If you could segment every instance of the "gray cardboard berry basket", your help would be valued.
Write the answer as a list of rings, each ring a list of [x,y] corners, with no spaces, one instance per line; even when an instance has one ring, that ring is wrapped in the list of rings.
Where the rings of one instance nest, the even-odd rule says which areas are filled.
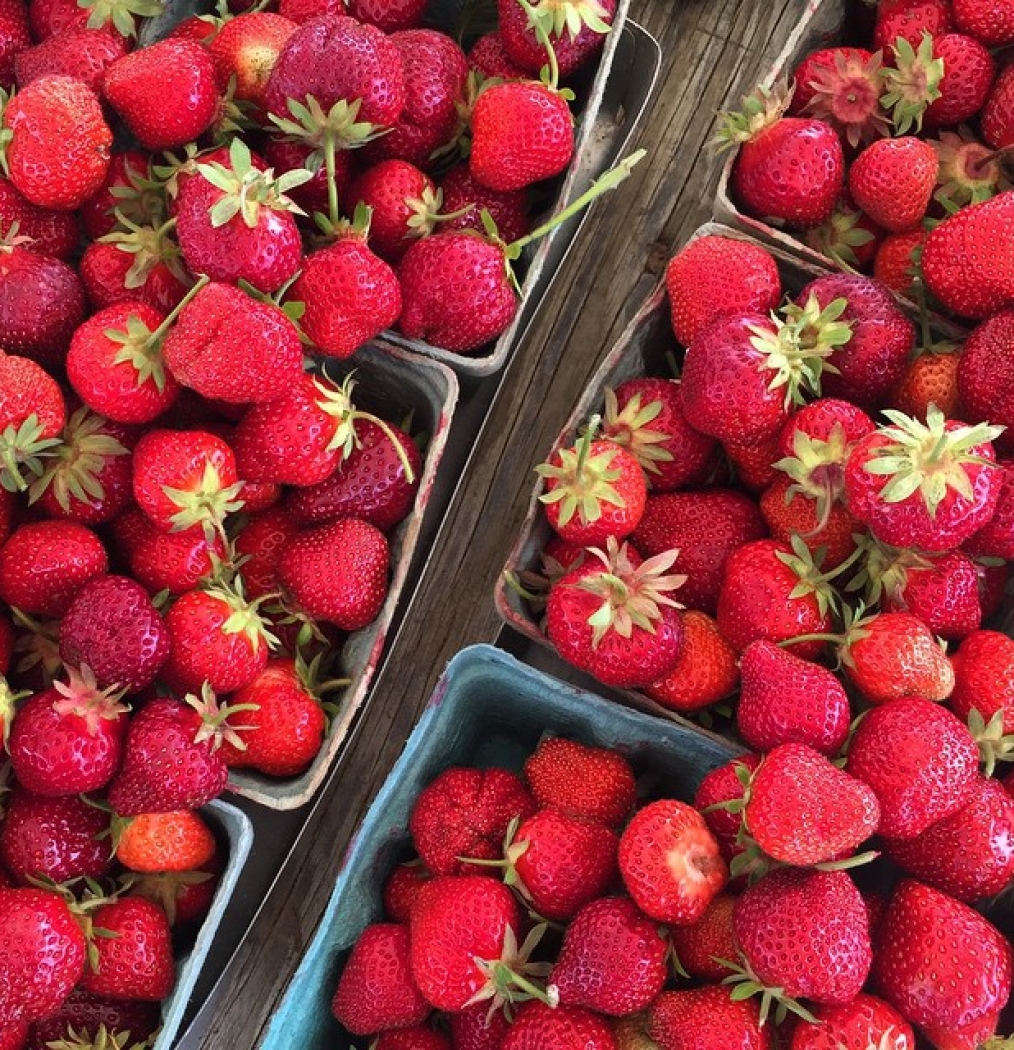
[[[352,1046],[328,1007],[347,953],[368,924],[382,920],[381,888],[388,873],[410,852],[409,817],[419,792],[443,770],[454,765],[498,766],[518,771],[544,735],[564,736],[590,745],[617,749],[631,761],[645,796],[691,799],[704,775],[735,756],[735,748],[695,730],[632,712],[533,669],[490,645],[475,645],[460,652],[449,662],[422,716],[348,848],[322,920],[267,1029],[259,1050],[323,1050]]]
[[[575,82],[580,107],[577,117],[574,158],[565,174],[539,188],[541,201],[539,222],[559,212],[579,196],[625,151],[653,92],[661,62],[661,52],[656,40],[640,27],[626,24],[630,0],[618,0],[613,26],[593,70],[581,72]],[[516,266],[522,290],[517,311],[509,328],[494,342],[470,355],[451,352],[391,330],[382,333],[386,340],[448,365],[461,376],[477,380],[502,370],[513,347],[522,340],[587,214],[587,209],[526,248]],[[496,5],[490,0],[430,0],[427,23],[453,32],[466,6],[473,8],[472,25],[492,28]],[[145,20],[139,31],[140,44],[148,45],[164,37],[184,18],[212,10],[213,0],[167,0],[160,16]]]
[[[352,679],[342,694],[329,694],[328,700],[339,705],[321,750],[307,771],[295,778],[276,779],[243,768],[230,771],[229,790],[276,810],[291,810],[305,805],[324,781],[347,736],[355,716],[365,699],[384,650],[388,633],[407,578],[459,395],[456,375],[437,361],[422,360],[401,348],[378,341],[359,349],[351,360],[317,359],[316,367],[337,381],[354,371],[357,385],[353,395],[357,407],[397,423],[411,413],[413,433],[428,434],[418,491],[410,515],[389,535],[392,571],[388,595],[379,614],[372,624],[347,636],[332,676]]]
[[[173,1046],[189,1004],[195,985],[205,963],[230,899],[233,895],[252,846],[254,834],[250,820],[241,810],[221,800],[215,800],[200,811],[214,833],[220,849],[226,854],[225,866],[220,876],[212,904],[189,951],[178,960],[175,985],[171,994],[162,1004],[162,1025],[152,1050],[169,1050]]]

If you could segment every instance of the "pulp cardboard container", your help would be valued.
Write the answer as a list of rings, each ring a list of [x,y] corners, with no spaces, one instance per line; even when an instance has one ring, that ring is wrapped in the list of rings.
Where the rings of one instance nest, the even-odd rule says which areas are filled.
[[[190,950],[178,961],[176,983],[170,996],[162,1005],[163,1016],[162,1025],[152,1050],[169,1050],[174,1044],[198,977],[204,965],[229,901],[235,890],[253,843],[253,830],[250,820],[240,809],[217,799],[200,811],[216,835],[220,848],[226,853],[226,863],[218,883],[211,907]]]
[[[354,371],[357,382],[353,397],[357,407],[396,422],[412,412],[412,431],[429,434],[417,495],[411,513],[390,535],[392,572],[389,593],[375,622],[347,637],[331,676],[351,678],[351,683],[342,694],[328,694],[328,700],[340,705],[319,753],[307,771],[294,779],[275,779],[244,768],[230,771],[229,790],[280,811],[299,808],[308,802],[327,775],[368,692],[374,674],[380,662],[390,626],[410,568],[459,394],[456,374],[438,362],[421,359],[400,348],[379,341],[358,350],[353,358],[345,360],[319,358],[316,365],[330,378],[339,381]]]
[[[350,1045],[340,1025],[331,1016],[329,1005],[348,952],[367,925],[382,920],[381,884],[394,866],[410,853],[409,816],[420,791],[443,770],[454,765],[503,766],[517,771],[544,735],[561,735],[593,745],[617,748],[632,762],[645,796],[690,799],[704,775],[736,755],[732,747],[687,728],[635,713],[537,672],[492,646],[478,645],[461,651],[448,665],[424,713],[348,848],[324,917],[267,1030],[260,1050],[329,1050]]]

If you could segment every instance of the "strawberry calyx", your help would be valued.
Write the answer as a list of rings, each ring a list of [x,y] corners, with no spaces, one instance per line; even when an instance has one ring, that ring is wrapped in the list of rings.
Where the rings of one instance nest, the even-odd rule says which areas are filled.
[[[171,219],[157,227],[138,224],[117,210],[116,215],[118,228],[99,238],[99,242],[112,244],[118,249],[135,257],[124,278],[124,287],[131,290],[143,287],[152,270],[160,263],[165,264],[177,279],[185,285],[188,279],[181,261],[181,252],[178,246],[168,235],[176,227],[176,219]]]
[[[741,110],[724,112],[719,117],[719,124],[711,145],[720,150],[730,149],[759,138],[783,117],[789,107],[795,89],[783,81],[771,87],[759,86],[752,94],[742,97]]]
[[[134,1040],[128,1030],[118,1032],[109,1030],[102,1022],[93,1035],[83,1028],[79,1030],[69,1024],[64,1037],[46,1044],[52,1050],[148,1050],[154,1044],[148,1039]]]
[[[1004,714],[1001,708],[987,722],[979,709],[973,707],[968,716],[968,727],[979,748],[981,766],[985,776],[992,776],[998,762],[1014,762],[1014,735],[1004,733]]]
[[[820,68],[806,86],[814,92],[804,111],[825,121],[841,133],[852,148],[890,134],[889,122],[881,107],[880,98],[883,86],[883,54],[878,51],[866,60],[855,50],[837,48],[834,53],[833,68]]]
[[[849,591],[863,591],[867,605],[877,605],[885,594],[900,608],[905,608],[904,595],[910,571],[933,569],[932,557],[913,550],[890,547],[868,535],[861,538],[860,543],[863,548],[863,567],[845,588]]]
[[[602,604],[586,621],[593,628],[592,645],[596,648],[608,632],[612,631],[624,638],[630,638],[635,626],[654,635],[656,624],[663,619],[661,605],[679,609],[684,607],[668,594],[686,583],[686,575],[666,574],[678,558],[679,550],[666,551],[646,560],[636,567],[630,561],[628,544],[620,545],[614,537],[608,537],[606,550],[590,548],[588,553],[603,562],[604,571],[585,577],[578,582],[577,587],[603,599]]]
[[[110,939],[120,936],[104,928],[94,926],[93,913],[103,906],[119,899],[123,890],[118,890],[108,893],[93,878],[85,876],[73,879],[65,883],[58,883],[48,876],[29,876],[29,882],[40,888],[59,895],[64,901],[81,930],[86,942],[86,964],[94,973],[99,971],[99,957],[96,939]],[[82,882],[84,889],[79,895],[71,888]]]
[[[933,198],[943,205],[961,207],[989,200],[998,193],[1012,188],[1012,184],[1006,175],[1000,157],[976,139],[969,129],[961,128],[956,131],[940,131],[938,140],[928,140],[937,155],[939,164],[937,180],[938,187]]]
[[[658,464],[671,461],[673,457],[670,451],[659,446],[669,439],[669,435],[659,431],[649,429],[648,425],[659,416],[663,407],[661,401],[655,400],[644,403],[640,392],[635,393],[621,411],[614,391],[607,386],[604,391],[604,435],[612,442],[628,450],[637,460],[647,474],[661,474]]]
[[[157,16],[163,12],[164,6],[162,0],[78,0],[78,6],[90,11],[86,26],[90,29],[100,29],[109,22],[121,36],[132,38],[137,36],[137,19]]]
[[[179,509],[170,519],[172,531],[184,531],[197,525],[201,526],[209,544],[213,545],[217,536],[227,545],[228,541],[224,526],[225,517],[243,508],[244,502],[240,495],[244,484],[242,480],[224,487],[218,469],[211,461],[206,461],[200,482],[196,488],[180,489],[170,486],[162,486],[163,492]]]
[[[225,742],[242,751],[246,750],[246,743],[239,734],[240,731],[248,731],[255,728],[247,725],[241,726],[231,725],[228,720],[232,716],[242,711],[260,710],[258,704],[220,704],[210,685],[206,681],[202,686],[200,697],[190,692],[182,700],[200,716],[201,724],[194,737],[194,744],[210,742],[211,750],[215,751]]]
[[[0,236],[0,253],[8,255],[12,255],[17,248],[30,246],[35,241],[31,237],[19,234],[19,223],[16,219],[11,224],[7,231]]]
[[[995,467],[994,463],[972,453],[973,448],[992,442],[1004,431],[1004,427],[983,423],[946,428],[946,416],[934,405],[929,405],[925,423],[894,410],[884,410],[884,414],[893,425],[881,428],[880,432],[891,439],[889,443],[876,448],[863,468],[870,474],[888,479],[878,495],[887,504],[900,503],[918,494],[931,518],[935,518],[940,505],[952,490],[969,502],[974,499],[972,484],[965,467],[974,464]]]
[[[0,749],[5,749],[15,714],[17,703],[31,694],[29,690],[13,690],[5,676],[0,676]]]
[[[596,33],[606,35],[611,31],[606,8],[596,0],[534,0],[534,3],[527,3],[523,5],[528,18],[528,27],[534,31],[539,27],[550,37],[562,38],[565,31],[573,41],[586,26]]]
[[[234,73],[229,79],[226,89],[220,100],[219,109],[211,129],[212,141],[217,145],[224,145],[232,142],[235,136],[246,135],[259,129],[257,118],[258,109],[255,103],[246,99],[237,99],[235,95],[238,82]]]
[[[33,412],[18,425],[10,424],[0,434],[0,485],[9,492],[22,492],[28,489],[29,483],[26,476],[39,478],[44,472],[46,460],[53,455],[61,442],[60,438],[46,436],[46,427]]]
[[[490,1016],[500,1009],[507,1009],[517,1003],[536,999],[552,1007],[558,1006],[559,998],[554,987],[544,988],[528,978],[548,976],[552,965],[548,963],[532,963],[529,959],[547,930],[547,924],[540,924],[534,927],[519,947],[514,929],[508,925],[505,931],[503,950],[500,958],[495,960],[474,959],[474,963],[486,979],[482,987],[464,1004],[466,1008],[481,1002],[490,1002]]]
[[[164,163],[152,165],[152,174],[168,199],[174,199],[179,195],[179,180],[182,175],[192,175],[197,173],[201,154],[211,152],[211,150],[200,150],[196,144],[192,142],[184,145],[182,156],[169,151],[163,151]]]
[[[928,107],[943,96],[940,86],[945,72],[943,59],[934,57],[933,37],[925,30],[917,50],[905,37],[898,37],[894,44],[895,59],[893,68],[883,69],[883,82],[886,90],[879,102],[890,113],[897,135],[904,135],[913,130],[918,133],[922,128],[923,117]]]
[[[745,959],[740,962],[716,958],[716,962],[730,970],[729,976],[723,979],[722,984],[731,986],[730,997],[734,1002],[744,1001],[757,995],[761,996],[759,1011],[759,1026],[764,1027],[772,1015],[772,1008],[774,1008],[773,1018],[776,1025],[782,1024],[790,1012],[810,1024],[819,1025],[817,1018],[798,1002],[785,994],[784,989],[768,987],[762,983]]]
[[[860,262],[855,250],[868,244],[874,240],[874,234],[860,225],[864,215],[858,210],[840,203],[826,222],[819,226],[806,231],[805,240],[810,247],[838,263],[843,269],[858,271]]]
[[[72,498],[82,503],[104,499],[104,489],[98,477],[110,458],[129,454],[129,450],[114,436],[103,431],[108,421],[87,407],[82,407],[73,413],[65,428],[62,441],[57,448],[53,459],[43,473],[29,488],[29,503],[35,503],[46,491],[51,490],[58,504],[65,512],[69,512]]]
[[[797,494],[815,501],[818,523],[814,532],[819,532],[826,526],[833,506],[842,501],[844,490],[844,469],[851,447],[841,423],[835,422],[826,440],[815,438],[800,428],[793,433],[793,454],[776,461],[773,466],[787,475],[793,483],[786,491],[786,503],[790,503]]]
[[[120,882],[123,890],[146,898],[159,906],[166,914],[170,927],[176,924],[177,901],[180,891],[184,888],[203,884],[215,877],[212,872],[186,871],[184,872],[129,873],[121,877]]]
[[[6,177],[10,177],[10,170],[7,151],[13,138],[13,130],[7,126],[4,117],[7,108],[10,102],[15,96],[16,92],[14,88],[9,89],[0,88],[0,169]]]
[[[53,710],[60,716],[75,715],[83,719],[90,734],[96,735],[103,721],[113,721],[130,711],[130,706],[119,703],[127,690],[115,684],[100,690],[93,672],[86,664],[77,669],[67,665],[68,682],[54,682],[53,687],[62,698],[53,702]]]
[[[22,654],[14,669],[20,673],[25,673],[39,666],[44,682],[51,684],[63,668],[63,664],[59,654],[59,621],[40,622],[33,619],[16,607],[12,607],[12,614],[15,624],[25,630],[16,640],[13,651],[17,654]]]
[[[811,552],[800,535],[793,533],[790,543],[793,552],[776,551],[775,555],[778,560],[792,570],[799,580],[788,595],[790,600],[813,596],[816,601],[821,617],[838,609],[839,599],[831,582],[849,568],[859,556],[859,549],[830,573],[821,572],[820,567],[825,551],[820,548],[816,553]]]
[[[297,680],[303,691],[322,708],[328,720],[328,725],[339,712],[339,705],[323,700],[326,694],[351,686],[352,679],[343,677],[333,678],[322,678],[321,668],[326,654],[323,650],[318,652],[308,664],[303,653],[303,646],[296,644],[294,656],[294,669]]]
[[[146,175],[134,169],[128,160],[124,166],[125,183],[117,183],[109,187],[108,192],[113,199],[113,205],[106,213],[113,216],[119,225],[129,229],[127,222],[143,227],[157,227],[162,225],[166,218],[166,186],[163,181]]]
[[[204,588],[206,593],[224,604],[230,612],[220,628],[221,633],[225,635],[243,635],[254,652],[264,646],[272,650],[279,645],[277,637],[268,630],[264,619],[259,612],[260,607],[267,601],[276,598],[275,594],[265,594],[252,601],[247,600],[244,593],[242,578],[237,574],[230,585],[223,582],[208,585]]]
[[[560,504],[559,525],[566,526],[577,514],[580,522],[586,525],[601,518],[603,503],[622,508],[625,503],[612,484],[621,476],[621,469],[611,466],[621,447],[616,443],[595,440],[601,420],[596,414],[590,420],[575,447],[560,450],[556,453],[557,465],[550,461],[536,466],[535,471],[540,477],[553,484],[553,488],[540,495],[539,500],[546,505]],[[598,444],[598,448],[593,453],[592,446]]]

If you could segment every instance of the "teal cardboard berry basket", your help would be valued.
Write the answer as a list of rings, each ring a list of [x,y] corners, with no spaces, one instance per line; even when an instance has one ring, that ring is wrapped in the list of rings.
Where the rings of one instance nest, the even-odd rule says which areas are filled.
[[[350,1045],[348,1037],[330,1012],[330,1003],[346,956],[365,927],[383,919],[381,888],[388,873],[410,853],[409,819],[416,797],[442,770],[454,765],[500,766],[518,771],[544,735],[564,736],[587,744],[615,748],[630,760],[639,778],[639,790],[645,797],[673,797],[689,800],[706,773],[729,760],[737,751],[692,729],[620,707],[538,672],[490,645],[477,645],[461,651],[447,666],[426,709],[347,850],[324,917],[267,1030],[260,1050],[332,1050]]]

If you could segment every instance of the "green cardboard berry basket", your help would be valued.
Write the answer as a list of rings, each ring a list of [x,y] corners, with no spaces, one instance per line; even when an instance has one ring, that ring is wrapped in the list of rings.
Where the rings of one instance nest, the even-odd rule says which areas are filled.
[[[643,796],[691,799],[703,776],[735,755],[734,747],[688,728],[631,711],[540,673],[490,645],[477,645],[459,652],[447,666],[426,709],[348,848],[324,917],[261,1042],[261,1050],[331,1050],[351,1044],[328,1008],[347,954],[365,927],[383,919],[381,888],[388,873],[410,853],[409,816],[420,791],[443,770],[454,765],[503,766],[517,771],[544,735],[561,735],[591,745],[615,748],[632,761]]]

